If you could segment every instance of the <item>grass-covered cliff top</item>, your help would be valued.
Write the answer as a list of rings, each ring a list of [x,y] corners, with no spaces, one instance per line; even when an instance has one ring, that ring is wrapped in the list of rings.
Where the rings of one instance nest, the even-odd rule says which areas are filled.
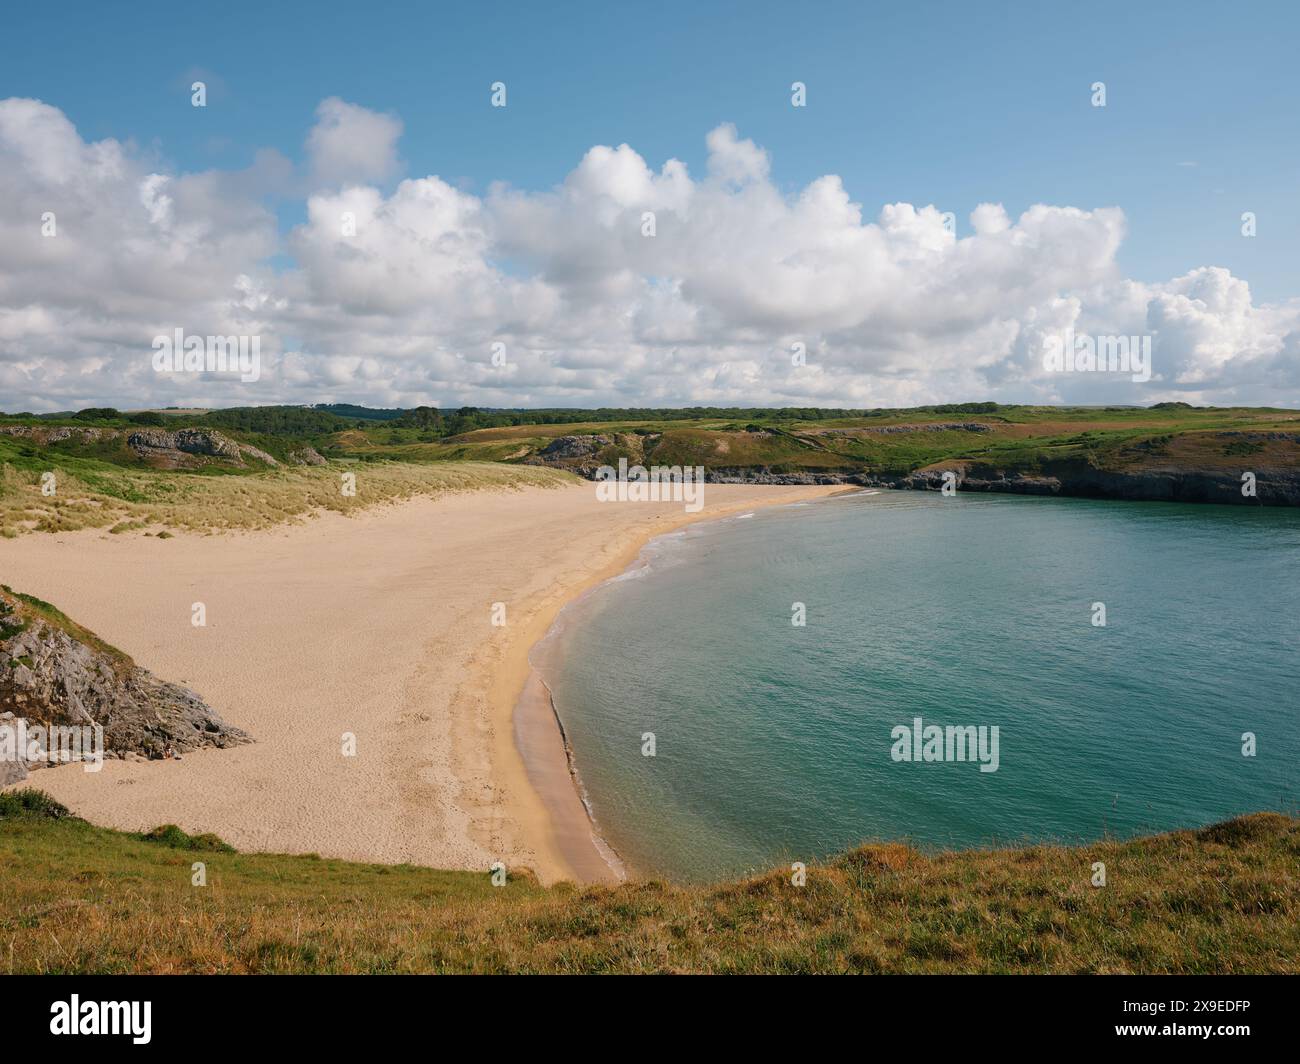
[[[431,408],[383,411],[354,407],[262,407],[204,411],[120,411],[98,408],[65,415],[0,415],[0,535],[94,527],[119,531],[266,527],[322,508],[346,511],[379,502],[451,490],[562,482],[563,473],[530,465],[559,436],[596,434],[611,438],[595,457],[612,465],[620,456],[657,465],[703,465],[712,470],[762,469],[779,474],[904,474],[938,464],[959,462],[1031,475],[1063,462],[1116,471],[1300,470],[1300,411],[1163,404],[1153,407],[1039,407],[968,403],[901,410],[758,409],[438,411]],[[157,445],[157,438],[183,430],[205,433],[221,453],[186,452]],[[340,492],[340,477],[350,471],[359,481],[355,497]],[[54,475],[54,494],[42,493],[42,476]]]
[[[703,888],[642,882],[613,887],[541,887],[525,872],[496,888],[484,874],[358,864],[312,857],[234,853],[212,836],[192,838],[174,827],[139,836],[92,827],[32,791],[8,792],[0,800],[0,972],[1032,972],[1189,973],[1300,972],[1300,820],[1266,812],[1207,828],[1121,842],[925,855],[900,844],[866,846],[808,870],[806,886],[793,886],[789,870]],[[1106,863],[1106,886],[1092,887],[1094,861]],[[192,886],[195,861],[206,864],[207,886]]]

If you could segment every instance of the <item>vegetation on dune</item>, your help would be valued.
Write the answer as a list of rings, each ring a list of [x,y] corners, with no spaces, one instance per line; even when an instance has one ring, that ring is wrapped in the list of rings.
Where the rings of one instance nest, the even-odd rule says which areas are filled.
[[[213,476],[202,473],[123,468],[105,462],[64,460],[55,465],[58,489],[52,497],[41,494],[40,472],[6,465],[0,473],[0,535],[11,537],[29,531],[69,531],[86,528],[106,528],[115,531],[161,528],[192,530],[252,530],[295,520],[321,510],[349,513],[375,504],[460,491],[554,486],[568,482],[568,475],[549,469],[469,462],[449,462],[436,465],[393,462],[284,468],[237,475]],[[347,471],[355,476],[356,495],[344,495],[340,476]]]
[[[488,874],[358,864],[315,857],[233,853],[213,836],[192,837],[172,826],[141,836],[92,827],[35,791],[0,793],[0,970],[11,972],[936,972],[1300,972],[1300,821],[1280,814],[1256,814],[1197,831],[1081,846],[923,854],[901,844],[869,845],[808,869],[806,885],[794,886],[789,870],[711,886],[685,887],[645,881],[610,887],[541,886],[526,872],[495,888]],[[192,886],[194,861],[206,864],[207,886]],[[1106,886],[1091,886],[1097,861],[1106,864]]]
[[[1149,408],[1030,407],[967,403],[899,410],[753,409],[710,408],[489,411],[466,407],[446,414],[430,406],[400,411],[349,406],[232,408],[227,410],[122,412],[103,407],[57,415],[0,415],[0,536],[101,526],[123,534],[162,527],[232,529],[265,527],[318,509],[349,510],[375,502],[476,487],[560,483],[560,473],[528,466],[561,435],[594,435],[615,440],[599,453],[601,462],[623,457],[652,464],[791,473],[904,475],[943,463],[963,463],[1030,476],[1061,462],[1115,472],[1157,467],[1188,471],[1251,468],[1293,470],[1300,466],[1300,411],[1201,407],[1169,402]],[[159,460],[130,442],[134,432],[159,432],[158,426],[217,432],[239,447],[262,453],[245,461],[197,457],[185,469],[151,467]],[[364,486],[353,498],[338,491],[339,476],[353,471]],[[39,479],[53,471],[58,493],[43,496]],[[311,449],[327,464],[299,465]]]

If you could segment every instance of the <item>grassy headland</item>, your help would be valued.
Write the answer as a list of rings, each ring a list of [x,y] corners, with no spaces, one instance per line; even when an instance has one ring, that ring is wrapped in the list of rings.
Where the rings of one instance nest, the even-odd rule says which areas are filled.
[[[1092,972],[1195,973],[1300,972],[1300,819],[1262,813],[1195,831],[1078,846],[923,854],[902,844],[867,845],[807,870],[806,886],[793,886],[789,870],[698,888],[643,881],[614,887],[542,887],[525,871],[498,888],[484,874],[361,864],[312,857],[236,853],[212,836],[191,837],[171,826],[138,836],[90,826],[35,791],[0,793],[0,972],[628,972]],[[1092,887],[1093,862],[1106,864],[1107,886]],[[207,886],[191,885],[196,860],[206,866]]]
[[[243,408],[208,411],[147,411],[128,414],[102,408],[61,415],[0,415],[0,535],[94,527],[123,531],[169,528],[255,528],[290,520],[317,509],[349,510],[377,502],[451,490],[562,482],[563,473],[539,466],[545,449],[561,436],[607,437],[590,460],[612,464],[620,457],[657,465],[698,465],[733,476],[903,476],[935,467],[959,466],[979,476],[1115,475],[1206,476],[1231,484],[1242,470],[1282,472],[1290,494],[1300,473],[1300,412],[1279,409],[1199,408],[1167,403],[1150,408],[1035,407],[969,403],[898,410],[759,409],[458,411],[445,414],[433,408],[383,411],[348,406]],[[139,444],[140,435],[188,430],[220,434],[234,454],[187,454]],[[339,478],[348,471],[359,478],[356,496],[342,495]],[[57,491],[42,495],[41,477],[53,472]]]

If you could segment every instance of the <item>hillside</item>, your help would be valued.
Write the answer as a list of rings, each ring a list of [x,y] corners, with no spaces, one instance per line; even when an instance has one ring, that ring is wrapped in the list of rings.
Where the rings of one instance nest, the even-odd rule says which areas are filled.
[[[626,431],[571,433],[541,441],[517,440],[534,448],[524,460],[591,476],[598,467],[626,459],[629,464],[702,467],[709,482],[838,483],[936,491],[950,473],[958,490],[1260,505],[1300,505],[1300,416],[1276,411],[1224,411],[1181,408],[1099,411],[1002,408],[998,411],[953,420],[929,414],[803,422],[692,426],[639,426]],[[462,446],[488,442],[489,433],[480,432],[459,438]],[[508,442],[498,430],[491,430],[491,444],[498,447]],[[1254,477],[1252,493],[1241,490],[1245,473]]]
[[[58,425],[45,421],[0,421],[0,535],[9,538],[33,531],[54,532],[100,527],[114,533],[138,532],[166,537],[172,529],[207,531],[267,528],[323,510],[347,513],[380,503],[457,491],[555,485],[568,479],[557,471],[466,461],[412,462],[394,454],[338,456],[338,444],[324,443],[334,460],[323,457],[311,443],[320,438],[307,428],[278,436],[200,426],[193,415],[166,415],[179,423],[170,428],[129,429],[118,417],[97,425]]]
[[[1300,820],[1265,812],[1206,828],[1120,842],[925,855],[902,844],[869,845],[807,870],[807,885],[794,887],[787,870],[702,888],[641,881],[610,888],[541,887],[525,872],[494,888],[487,874],[367,865],[310,857],[235,853],[211,836],[192,838],[173,827],[138,836],[97,828],[72,817],[37,791],[0,793],[0,970],[7,972],[768,972],[1108,972],[1187,973],[1300,972]],[[1089,885],[1097,860],[1106,863],[1107,886]],[[207,886],[191,886],[194,861],[206,865]]]
[[[90,410],[64,415],[0,415],[0,535],[91,526],[119,531],[264,527],[319,509],[347,510],[385,500],[471,487],[561,483],[568,472],[589,477],[601,464],[702,465],[710,482],[833,483],[935,489],[951,471],[959,489],[1256,505],[1300,505],[1300,412],[1279,409],[1201,408],[1169,403],[1150,408],[1034,407],[971,403],[900,410],[842,411],[821,409],[484,411],[467,408],[444,415],[433,408],[373,412],[361,407],[265,407],[186,412]],[[339,492],[342,473],[357,475],[365,488],[352,497]],[[1254,477],[1255,493],[1242,494],[1242,477]],[[46,475],[54,476],[55,495],[41,492]]]

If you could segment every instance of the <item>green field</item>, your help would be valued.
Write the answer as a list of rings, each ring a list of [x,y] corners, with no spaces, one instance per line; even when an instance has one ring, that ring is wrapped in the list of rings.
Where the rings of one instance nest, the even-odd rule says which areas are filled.
[[[795,886],[789,869],[703,888],[640,882],[614,887],[539,886],[525,871],[494,887],[488,874],[357,864],[314,857],[235,853],[213,836],[190,837],[173,827],[138,836],[92,827],[31,790],[0,794],[0,970],[8,973],[641,972],[799,973],[878,972],[1238,973],[1300,971],[1300,821],[1277,814],[1259,814],[1208,828],[1123,842],[925,855],[902,844],[869,845],[807,870],[806,884]],[[1106,863],[1106,886],[1092,886],[1094,861]],[[195,861],[205,865],[206,886],[193,886]]]

